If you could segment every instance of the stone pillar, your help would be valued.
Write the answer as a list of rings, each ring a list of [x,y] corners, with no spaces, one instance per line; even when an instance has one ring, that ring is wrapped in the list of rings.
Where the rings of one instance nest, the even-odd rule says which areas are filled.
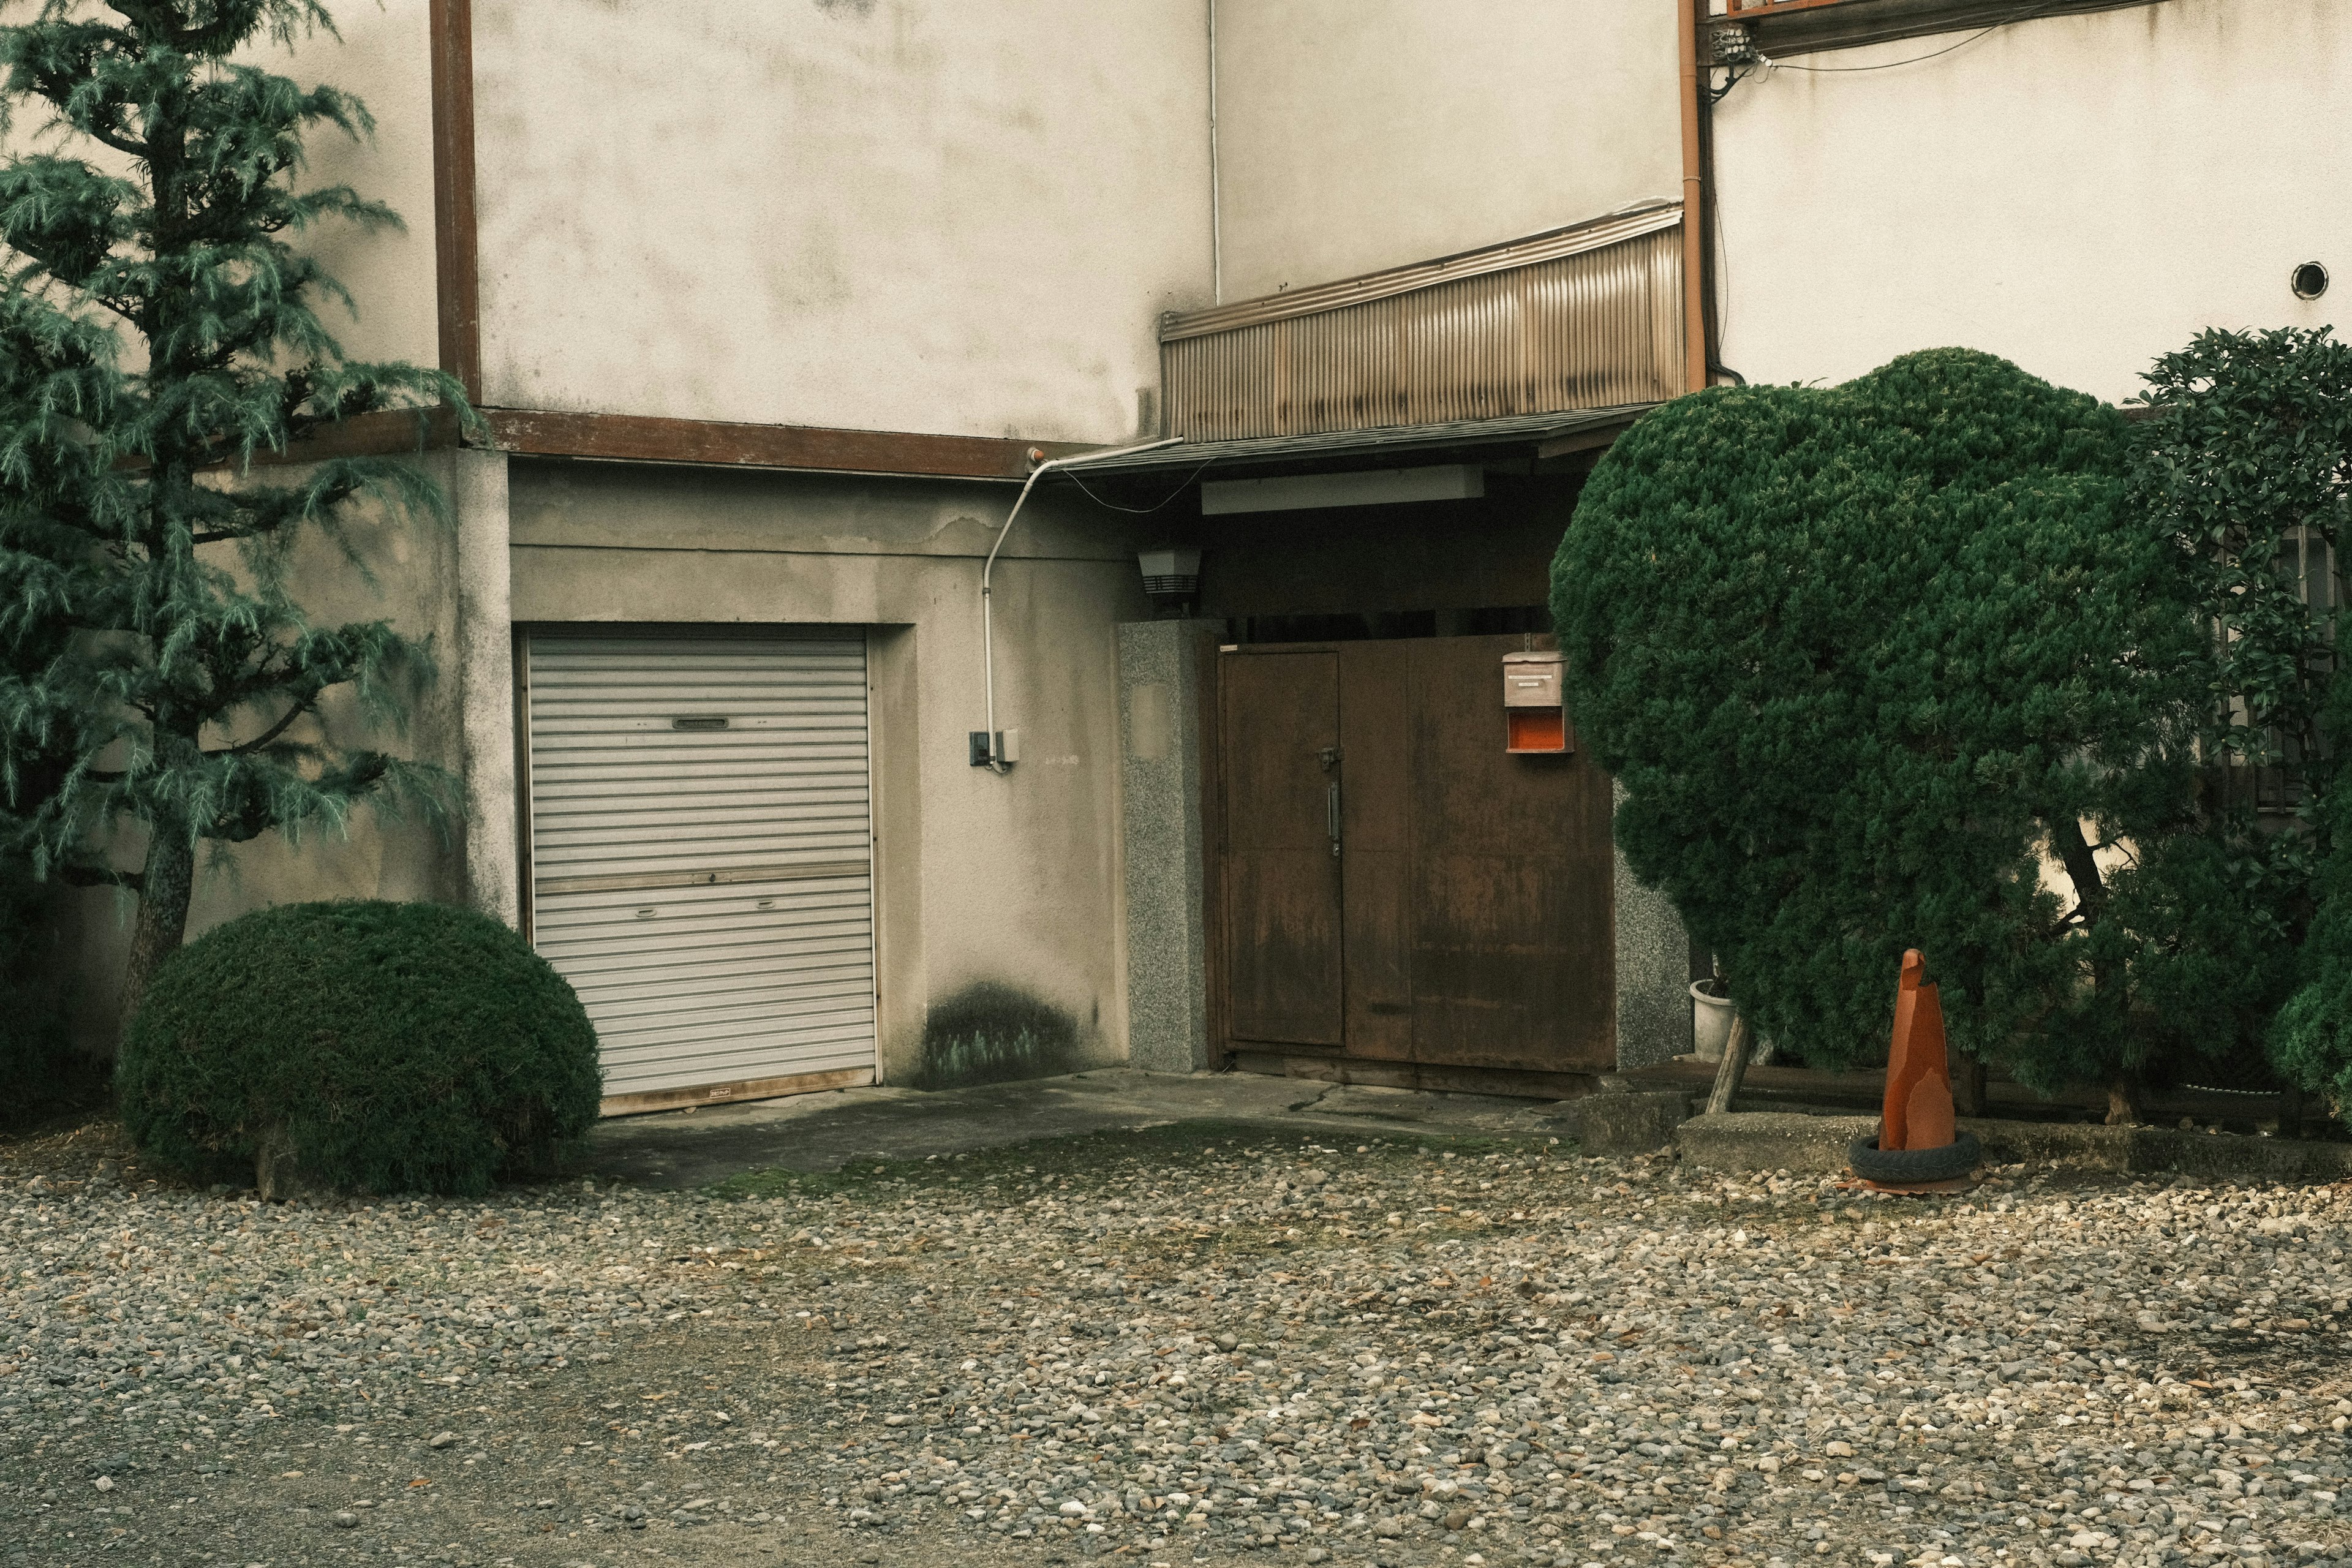
[[[1614,943],[1618,1065],[1621,1069],[1658,1065],[1694,1050],[1693,1005],[1688,993],[1689,940],[1677,912],[1664,893],[1640,884],[1619,849],[1614,851]],[[1621,806],[1625,796],[1622,785],[1616,785],[1616,799]]]
[[[1118,626],[1127,978],[1130,1066],[1149,1071],[1185,1074],[1208,1067],[1199,660],[1201,647],[1224,630],[1219,621],[1186,620],[1123,624]]]
[[[470,807],[465,827],[464,879],[468,902],[509,925],[520,925],[520,903],[515,715],[516,698],[509,563],[509,464],[504,453],[463,450],[449,455],[448,493],[456,513],[456,643],[454,670],[460,710],[461,768]]]

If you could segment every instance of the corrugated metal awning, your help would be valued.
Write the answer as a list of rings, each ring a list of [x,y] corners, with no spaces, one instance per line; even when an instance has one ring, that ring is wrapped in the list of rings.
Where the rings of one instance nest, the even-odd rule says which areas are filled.
[[[1526,448],[1524,455],[1543,458],[1600,446],[1657,404],[1641,403],[1591,409],[1372,428],[1210,441],[1181,441],[1162,447],[1063,460],[1057,471],[1097,474],[1162,474],[1281,464],[1318,469],[1392,465],[1410,455]]]

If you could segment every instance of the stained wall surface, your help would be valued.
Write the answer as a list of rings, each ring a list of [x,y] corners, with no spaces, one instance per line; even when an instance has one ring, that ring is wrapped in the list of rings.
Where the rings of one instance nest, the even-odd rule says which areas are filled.
[[[1680,154],[1675,16],[1668,0],[1485,0],[1474,7],[1435,0],[1223,0],[1216,5],[1219,197],[1223,298],[1239,300],[1443,256],[1582,221],[1643,200],[1679,196]]]
[[[2352,283],[2352,142],[2326,130],[2352,119],[2352,8],[2336,0],[2166,0],[2130,9],[2019,22],[1928,60],[1962,36],[1920,38],[1810,57],[1740,83],[1717,109],[1725,362],[1754,382],[1843,381],[1912,349],[1958,344],[2001,354],[2039,376],[2115,401],[2135,395],[2148,363],[2206,327],[2314,326],[2341,320]],[[2330,267],[2336,286],[2317,302],[2298,301],[2288,286],[2293,268],[2314,258]]]
[[[428,367],[437,363],[434,172],[431,135],[431,82],[427,0],[383,0],[383,4],[337,5],[333,10],[339,37],[316,34],[293,50],[256,49],[253,63],[309,86],[329,83],[361,99],[373,121],[373,133],[355,141],[329,127],[311,132],[304,185],[345,184],[394,210],[401,226],[367,232],[341,223],[322,227],[303,241],[354,297],[356,313],[333,305],[321,317],[354,360],[402,360]]]
[[[596,5],[481,0],[475,5],[486,400],[496,405],[744,421],[1109,442],[1139,429],[1139,391],[1156,387],[1155,315],[1205,301],[1209,286],[1203,13],[1196,0],[999,0],[985,6],[939,0],[603,0]]]
[[[511,485],[513,618],[529,626],[846,626],[867,629],[872,690],[881,1069],[885,1081],[919,1085],[1034,1076],[1126,1059],[1127,1034],[1118,795],[1119,757],[1117,623],[1148,616],[1128,527],[1058,488],[1032,500],[994,572],[997,722],[1023,731],[1023,759],[1003,777],[969,764],[965,732],[982,728],[980,563],[1013,499],[1011,487],[556,463],[517,463]]]

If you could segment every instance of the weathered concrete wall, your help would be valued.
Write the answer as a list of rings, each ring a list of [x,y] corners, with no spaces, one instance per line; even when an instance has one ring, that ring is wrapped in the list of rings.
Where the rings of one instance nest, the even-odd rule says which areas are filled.
[[[402,230],[366,232],[341,224],[323,226],[303,242],[356,298],[357,318],[335,305],[321,311],[327,325],[355,360],[403,360],[428,367],[437,363],[434,183],[427,0],[383,0],[383,4],[340,4],[332,8],[341,40],[321,34],[303,42],[291,56],[277,47],[255,52],[253,63],[307,85],[326,82],[361,98],[376,122],[373,138],[356,143],[330,128],[312,132],[304,186],[351,185],[365,197],[388,204],[402,218]]]
[[[1717,161],[1726,264],[1723,360],[1755,382],[1843,381],[1913,349],[1958,343],[2000,354],[2047,379],[2113,400],[2133,395],[2149,362],[2209,326],[2316,325],[2340,320],[2352,282],[2352,141],[2316,130],[2352,121],[2352,9],[2335,0],[2170,0],[2159,5],[2017,23],[1935,59],[1883,71],[1854,68],[1907,59],[1956,40],[1915,39],[1792,62],[1841,68],[1836,75],[1780,70],[1742,82],[1717,110]],[[2336,274],[2329,295],[2306,304],[2289,290],[2290,269],[2315,258]]]
[[[604,0],[594,5],[478,0],[475,7],[487,398],[496,404],[732,420],[1110,441],[1139,428],[1138,390],[1157,386],[1156,312],[1204,302],[1209,286],[1204,17],[1197,0],[1003,0],[982,6],[942,0]]]
[[[1207,1025],[1204,839],[1201,811],[1202,775],[1200,659],[1203,647],[1223,638],[1223,621],[1183,620],[1133,623],[1118,627],[1121,724],[1123,738],[1121,817],[1125,861],[1130,1066],[1152,1071],[1183,1073],[1203,1070],[1211,1064]]]
[[[341,747],[382,749],[441,766],[453,773],[495,772],[495,759],[478,756],[485,732],[501,723],[511,736],[511,685],[466,648],[460,604],[483,605],[497,588],[478,568],[478,544],[485,536],[503,539],[503,458],[450,452],[425,458],[456,506],[455,527],[446,531],[425,521],[356,528],[350,537],[379,586],[372,590],[335,548],[312,536],[298,551],[293,572],[297,596],[316,625],[388,619],[404,634],[429,641],[440,676],[419,698],[404,736],[371,730],[351,703],[332,694],[312,735]],[[496,832],[459,819],[436,826],[412,809],[392,819],[363,806],[344,834],[310,826],[294,841],[274,834],[240,846],[220,846],[201,857],[188,931],[191,938],[250,910],[311,900],[375,898],[472,903],[510,919],[512,903],[499,903],[499,878],[512,879],[512,848],[499,865]],[[112,891],[83,889],[61,897],[60,917],[76,965],[70,997],[75,1037],[86,1050],[110,1053],[122,1016],[121,984],[136,902]],[[117,865],[135,868],[143,855],[143,836],[128,827],[118,839]],[[261,476],[269,483],[298,482],[299,469],[276,469]],[[495,777],[475,787],[497,805]],[[247,735],[263,727],[272,713],[239,729]],[[510,782],[505,837],[513,840]],[[460,573],[472,578],[461,595]]]
[[[1217,7],[1218,132],[1224,299],[1243,300],[1468,249],[1578,222],[1644,199],[1679,195],[1680,154],[1675,16],[1666,0],[1491,0],[1468,7],[1441,0],[1297,0],[1282,5],[1225,3]]]
[[[1066,489],[1034,497],[995,573],[998,722],[1024,731],[1024,759],[1004,777],[969,766],[964,732],[982,727],[979,565],[1013,497],[1010,487],[558,463],[518,463],[511,484],[513,617],[523,622],[868,626],[873,689],[881,1072],[885,1082],[927,1084],[1041,1074],[1124,1060],[1127,1048],[1116,624],[1147,613],[1125,521],[1101,521]]]

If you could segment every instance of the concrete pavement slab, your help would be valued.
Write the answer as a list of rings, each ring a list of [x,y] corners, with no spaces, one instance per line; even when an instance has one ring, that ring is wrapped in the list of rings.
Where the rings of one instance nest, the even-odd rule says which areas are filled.
[[[1373,1088],[1243,1073],[1160,1075],[1125,1069],[1108,1069],[1057,1078],[929,1092],[882,1086],[610,1120],[592,1134],[591,1174],[655,1186],[695,1187],[753,1170],[833,1172],[858,1159],[902,1160],[1006,1146],[1036,1140],[1202,1121],[1274,1126],[1362,1137],[1387,1131],[1441,1135],[1510,1137],[1559,1134],[1546,1119],[1559,1109],[1555,1102]]]

